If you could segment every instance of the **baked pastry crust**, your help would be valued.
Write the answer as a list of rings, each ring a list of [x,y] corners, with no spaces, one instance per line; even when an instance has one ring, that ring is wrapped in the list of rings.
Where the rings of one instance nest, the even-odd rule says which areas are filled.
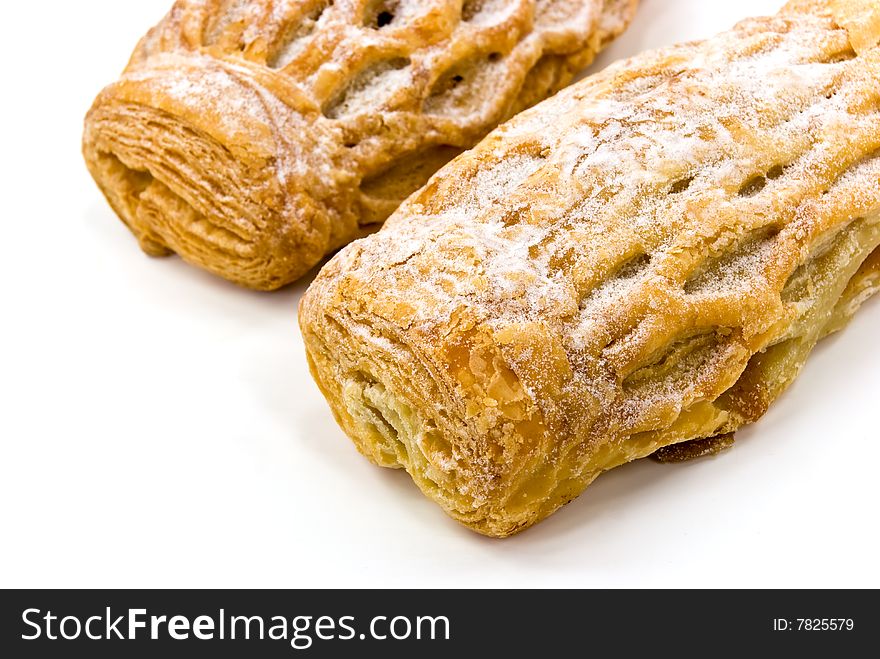
[[[725,435],[760,417],[797,375],[818,339],[840,328],[880,285],[880,59],[877,2],[793,2],[775,17],[750,19],[713,39],[652,51],[612,66],[511,120],[438,173],[391,217],[382,231],[343,250],[324,268],[301,302],[300,319],[312,371],[341,426],[363,453],[378,465],[405,468],[422,491],[458,520],[484,535],[507,536],[528,527],[576,497],[600,473],[673,444]]]
[[[512,114],[541,100],[567,84],[632,19],[636,0],[182,0],[141,42],[122,77],[99,95],[86,119],[82,147],[89,169],[113,208],[151,256],[177,253],[188,261],[242,285],[259,289],[275,289],[300,277],[329,252],[376,229],[402,201],[440,167]]]

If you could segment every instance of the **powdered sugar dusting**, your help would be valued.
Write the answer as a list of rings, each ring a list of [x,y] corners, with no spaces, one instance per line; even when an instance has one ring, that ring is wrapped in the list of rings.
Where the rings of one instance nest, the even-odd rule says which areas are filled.
[[[377,64],[360,74],[345,91],[343,96],[332,107],[327,113],[330,118],[338,118],[370,112],[374,112],[379,108],[398,91],[411,84],[412,80],[408,60],[402,59],[396,59]]]
[[[693,276],[685,285],[685,290],[692,295],[704,295],[741,293],[756,285],[756,280],[762,277],[764,266],[772,258],[777,239],[773,237],[750,240],[731,253],[710,261],[701,271]]]
[[[835,183],[834,154],[851,154],[874,131],[857,108],[865,89],[858,63],[846,56],[847,36],[821,19],[802,17],[750,24],[708,42],[648,54],[572,88],[503,126],[470,156],[444,170],[422,195],[414,196],[382,232],[358,245],[358,265],[346,276],[366,276],[387,300],[398,300],[413,311],[409,317],[425,336],[441,335],[464,310],[490,333],[534,322],[551,328],[573,364],[588,370],[576,374],[597,399],[610,406],[609,394],[619,397],[629,426],[660,421],[718,384],[723,361],[742,358],[736,332],[727,329],[682,355],[692,380],[661,382],[620,391],[615,373],[643,350],[650,350],[658,328],[668,328],[671,342],[691,331],[695,308],[717,308],[713,323],[751,336],[766,329],[776,307],[765,298],[770,287],[782,288],[780,241],[791,239],[785,225],[805,218],[799,208]],[[641,59],[649,72],[642,83],[632,83]],[[864,186],[875,205],[880,205],[875,183]],[[666,70],[656,65],[658,57],[672,62]],[[625,75],[626,86],[614,85],[616,75]]]

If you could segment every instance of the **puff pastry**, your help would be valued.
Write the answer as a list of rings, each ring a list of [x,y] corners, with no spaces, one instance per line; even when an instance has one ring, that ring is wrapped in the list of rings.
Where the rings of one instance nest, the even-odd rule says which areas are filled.
[[[380,466],[405,468],[422,491],[458,520],[484,535],[507,536],[528,527],[576,497],[602,472],[673,444],[706,438],[723,447],[730,432],[760,417],[796,376],[819,338],[841,327],[880,285],[880,13],[877,2],[816,0],[790,3],[775,17],[750,19],[713,39],[656,50],[613,66],[516,117],[438,173],[391,217],[382,231],[343,250],[324,268],[301,302],[300,319],[311,368],[340,425],[364,454]]]
[[[175,252],[188,261],[245,286],[273,290],[302,276],[329,252],[376,229],[402,201],[440,167],[509,116],[560,89],[629,23],[638,0],[179,0],[164,20],[141,41],[121,79],[100,93],[86,119],[82,146],[88,167],[113,208],[152,256]]]

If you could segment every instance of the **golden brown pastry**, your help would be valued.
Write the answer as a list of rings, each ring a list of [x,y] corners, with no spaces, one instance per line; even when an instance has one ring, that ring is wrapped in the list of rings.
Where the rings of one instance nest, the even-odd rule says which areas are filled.
[[[121,79],[103,91],[87,116],[83,141],[86,163],[110,203],[150,255],[177,253],[188,261],[245,286],[271,290],[297,279],[331,251],[376,229],[398,205],[455,155],[474,144],[499,122],[561,88],[628,24],[638,0],[179,0],[165,19],[142,40]]]
[[[405,468],[419,487],[457,520],[488,536],[508,536],[542,519],[576,497],[600,473],[673,444],[710,437],[716,440],[693,448],[698,454],[724,447],[737,427],[756,420],[795,378],[818,339],[844,325],[863,301],[880,288],[880,32],[876,1],[791,3],[776,17],[752,19],[713,39],[653,51],[613,66],[515,118],[448,165],[402,205],[378,234],[348,246],[323,269],[301,303],[300,318],[312,371],[342,427],[364,454],[380,466]]]

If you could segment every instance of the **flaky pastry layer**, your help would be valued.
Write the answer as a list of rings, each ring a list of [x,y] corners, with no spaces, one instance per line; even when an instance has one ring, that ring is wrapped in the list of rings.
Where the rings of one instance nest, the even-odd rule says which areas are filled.
[[[403,200],[427,181],[430,175],[505,119],[560,89],[629,23],[638,0],[183,0],[179,0],[164,20],[141,41],[121,79],[100,93],[86,119],[83,148],[88,167],[115,211],[138,238],[144,250],[155,256],[176,252],[186,260],[244,286],[271,290],[297,279],[331,251],[376,229]]]
[[[422,491],[460,522],[484,534],[507,537],[537,522],[580,494],[599,473],[674,444],[715,436],[720,447],[739,426],[757,420],[795,378],[818,339],[840,328],[880,285],[880,13],[877,2],[792,2],[776,17],[750,19],[714,39],[656,50],[615,65],[511,120],[443,169],[393,215],[380,233],[348,246],[325,267],[302,300],[300,318],[312,371],[343,429],[365,455],[380,466],[405,468]]]

